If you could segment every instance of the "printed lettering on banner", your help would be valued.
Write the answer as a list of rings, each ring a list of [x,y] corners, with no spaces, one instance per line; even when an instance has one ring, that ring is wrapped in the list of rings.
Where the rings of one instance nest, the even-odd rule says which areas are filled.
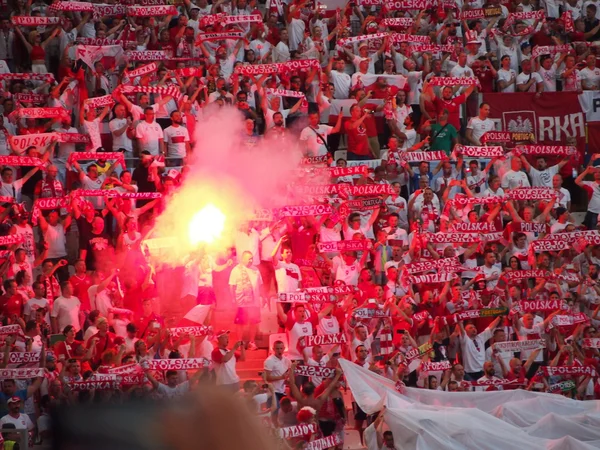
[[[279,293],[278,298],[279,303],[308,303],[308,295],[304,292],[299,292],[297,293]]]
[[[546,348],[546,339],[532,339],[534,340],[513,341],[497,342],[493,344],[493,348],[498,351],[515,352],[534,350],[538,348]]]
[[[68,383],[68,387],[73,391],[101,390],[113,390],[119,388],[119,383],[116,381],[79,381]]]
[[[0,380],[11,379],[29,379],[39,377],[43,377],[45,373],[44,368],[16,368],[14,369],[0,369]]]
[[[284,439],[289,439],[316,433],[317,431],[317,425],[314,423],[305,423],[282,428],[279,429],[279,436]]]
[[[345,333],[338,333],[336,334],[313,335],[306,337],[306,347],[311,347],[317,345],[321,346],[326,345],[347,344],[347,339]]]
[[[487,131],[482,137],[482,142],[492,142],[496,143],[505,142],[512,142],[510,141],[519,142],[530,141],[535,138],[533,132],[521,132],[499,131]]]
[[[423,363],[421,367],[421,371],[424,372],[442,371],[450,369],[452,366],[450,362],[451,361],[442,361],[440,362],[431,362]]]
[[[209,366],[209,361],[204,358],[183,358],[179,359],[155,359],[148,361],[148,367],[152,370],[190,370],[203,368]]]
[[[313,376],[323,378],[331,378],[335,376],[335,368],[317,366],[303,365],[297,365],[296,368],[295,373],[302,376],[313,377]]]
[[[568,307],[564,301],[564,300],[523,300],[519,302],[520,307],[523,312],[548,311],[553,311],[561,309],[567,309]]]
[[[197,337],[209,335],[212,331],[211,327],[203,326],[188,326],[186,327],[179,327],[169,328],[170,333],[172,337],[176,338],[182,336],[188,335]]]
[[[600,338],[584,338],[582,341],[582,346],[585,348],[600,348]]]
[[[544,223],[526,222],[519,222],[519,231],[523,233],[531,232],[532,233],[548,233],[549,229],[548,225]]]
[[[380,318],[390,317],[390,310],[383,311],[385,310],[366,308],[358,308],[351,313],[357,318],[363,319]]]
[[[319,439],[309,442],[304,448],[304,450],[324,450],[336,447],[343,442],[337,433],[332,434],[332,435]]]
[[[497,231],[494,223],[482,222],[473,222],[475,223],[467,222],[456,222],[452,224],[452,231],[471,233],[491,233]]]

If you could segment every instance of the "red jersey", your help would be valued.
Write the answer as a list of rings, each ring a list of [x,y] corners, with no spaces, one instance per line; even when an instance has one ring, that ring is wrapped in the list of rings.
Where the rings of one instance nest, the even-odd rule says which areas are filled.
[[[350,128],[351,122],[346,122],[345,127],[346,132],[348,137],[348,152],[356,155],[367,156],[371,154],[369,145],[368,138],[367,130],[364,123],[353,129]]]
[[[466,101],[466,97],[462,94],[458,96],[449,100],[444,100],[438,97],[434,98],[434,103],[438,116],[442,110],[447,109],[449,114],[448,119],[448,123],[454,126],[456,130],[460,130],[460,105]]]
[[[90,301],[88,293],[88,289],[92,286],[92,282],[90,277],[85,273],[83,277],[76,275],[70,276],[69,281],[73,287],[73,295],[79,299],[81,303],[81,311],[91,311],[91,306]]]
[[[19,294],[16,294],[10,297],[3,295],[0,298],[0,310],[4,316],[10,317],[14,315],[20,316],[22,312],[23,297]]]

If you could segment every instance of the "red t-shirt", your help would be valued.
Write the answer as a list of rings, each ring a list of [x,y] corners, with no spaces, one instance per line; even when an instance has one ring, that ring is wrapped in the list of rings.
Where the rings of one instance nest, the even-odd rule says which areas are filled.
[[[79,299],[81,303],[81,311],[91,311],[91,306],[90,301],[88,293],[88,289],[92,286],[92,282],[90,277],[86,274],[82,277],[76,275],[70,276],[69,281],[73,287],[73,295]]]
[[[356,128],[352,129],[350,127],[350,122],[346,122],[345,127],[346,132],[348,137],[348,152],[358,155],[367,156],[371,154],[368,139],[367,129],[364,124],[364,123]]]
[[[466,98],[463,94],[449,100],[444,100],[438,97],[434,98],[434,103],[438,116],[442,110],[447,109],[449,114],[448,119],[448,123],[454,126],[456,130],[460,130],[460,105],[465,102]]]
[[[9,317],[13,315],[21,315],[23,301],[23,297],[19,294],[15,294],[14,296],[8,297],[4,295],[0,297],[0,311],[4,315]]]

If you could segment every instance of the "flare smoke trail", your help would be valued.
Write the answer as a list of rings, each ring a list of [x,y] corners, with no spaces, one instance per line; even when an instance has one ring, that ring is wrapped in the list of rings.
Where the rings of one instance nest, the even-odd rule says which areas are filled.
[[[223,217],[206,215],[200,220],[195,216],[206,207],[210,210],[218,209],[225,217],[223,234],[208,246],[216,251],[230,245],[232,232],[252,215],[255,208],[271,208],[286,205],[286,185],[292,182],[301,155],[295,142],[290,139],[284,143],[261,138],[255,147],[248,147],[243,143],[244,123],[239,112],[232,108],[222,108],[205,120],[200,121],[196,128],[196,142],[193,152],[191,169],[180,188],[168,201],[166,209],[158,218],[151,238],[162,237],[172,237],[174,244],[162,249],[160,259],[164,262],[178,264],[196,247],[192,242],[195,235],[206,234],[205,226],[209,232]]]

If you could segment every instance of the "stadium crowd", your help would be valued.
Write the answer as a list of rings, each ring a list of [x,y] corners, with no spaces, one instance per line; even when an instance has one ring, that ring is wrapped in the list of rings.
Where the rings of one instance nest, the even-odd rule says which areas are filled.
[[[519,93],[600,90],[600,11],[595,1],[569,0],[474,1],[414,0],[351,0],[334,8],[304,0],[235,0],[117,3],[4,0],[0,29],[0,166],[0,273],[3,279],[0,309],[2,347],[0,417],[5,444],[17,439],[9,429],[28,429],[35,443],[51,437],[50,409],[63,405],[179,397],[202,381],[215,383],[243,398],[294,448],[341,448],[348,422],[361,434],[365,423],[375,421],[380,448],[400,448],[382,421],[350,404],[337,358],[343,357],[404,387],[451,391],[524,389],[558,394],[581,400],[599,399],[600,297],[600,173],[597,149],[584,150],[569,136],[559,147],[538,145],[530,129],[500,130],[481,94],[503,92],[520,102]],[[232,237],[232,248],[217,256],[193,252],[177,269],[154,262],[143,244],[156,220],[187,177],[198,124],[223,108],[237,108],[244,123],[242,141],[249,149],[270,140],[297,145],[301,149],[303,178],[292,190],[294,203],[249,218]],[[261,379],[241,380],[235,366],[258,348],[262,319],[276,309],[280,338],[272,339]],[[213,308],[235,306],[235,329],[211,329]],[[167,297],[192,315],[161,310]],[[170,276],[182,280],[174,301]]]

